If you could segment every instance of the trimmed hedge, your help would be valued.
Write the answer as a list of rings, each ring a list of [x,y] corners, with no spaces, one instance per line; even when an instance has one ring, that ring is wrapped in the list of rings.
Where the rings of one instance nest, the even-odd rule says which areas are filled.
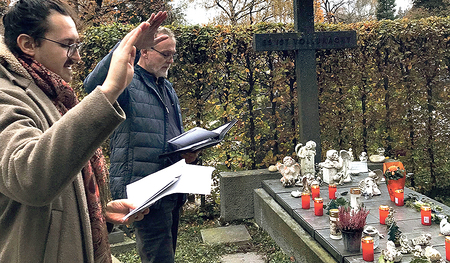
[[[448,79],[450,18],[438,18],[433,17],[420,20],[392,20],[347,24],[316,24],[316,31],[357,30],[358,44],[357,48],[338,50],[320,50],[316,51],[322,147],[322,156],[330,149],[352,149],[356,156],[363,151],[374,154],[379,147],[386,148],[386,155],[401,160],[408,172],[415,173],[408,184],[433,198],[439,191],[450,189],[450,182],[446,180],[450,167],[448,160],[450,140],[449,135],[449,98]],[[259,24],[245,27],[217,26],[171,26],[177,37],[177,51],[179,55],[169,74],[181,101],[186,130],[196,126],[214,128],[233,118],[240,119],[223,143],[218,146],[203,152],[202,161],[210,165],[220,165],[231,170],[263,168],[282,160],[285,155],[295,156],[294,148],[299,141],[296,131],[297,119],[297,99],[295,78],[294,53],[286,51],[272,52],[254,52],[252,48],[252,38],[255,33],[293,32],[293,25],[273,24]],[[86,46],[74,86],[83,97],[80,81],[132,26],[114,24],[89,28],[83,33]]]

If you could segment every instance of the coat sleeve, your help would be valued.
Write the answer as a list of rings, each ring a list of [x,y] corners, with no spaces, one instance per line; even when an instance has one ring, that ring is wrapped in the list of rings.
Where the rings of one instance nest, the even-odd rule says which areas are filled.
[[[97,86],[102,85],[105,80],[110,66],[111,60],[113,53],[120,43],[119,41],[108,54],[98,63],[94,69],[86,78],[83,83],[83,86],[87,93],[91,93]]]
[[[87,93],[91,93],[97,86],[102,85],[106,78],[110,65],[113,53],[116,49],[120,43],[120,40],[107,55],[98,63],[94,69],[86,78],[83,83],[84,88]],[[121,106],[125,103],[126,97],[125,93],[128,93],[126,88],[125,91],[119,96],[118,101]],[[136,52],[136,57],[134,62],[135,66],[139,60],[140,56],[140,52]]]
[[[56,110],[49,100],[40,104],[35,101],[21,88],[13,87],[0,89],[0,193],[15,201],[31,206],[43,206],[52,202],[76,177],[95,151],[110,134],[125,118],[122,110],[117,104],[111,105],[99,88],[87,96],[76,106],[69,111],[52,125],[47,123],[49,114],[47,109]]]

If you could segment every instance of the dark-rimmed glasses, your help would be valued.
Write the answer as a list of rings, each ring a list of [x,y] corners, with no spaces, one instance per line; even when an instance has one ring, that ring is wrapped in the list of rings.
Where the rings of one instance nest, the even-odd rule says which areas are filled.
[[[166,59],[174,58],[172,59],[175,60],[176,60],[178,55],[177,53],[171,54],[166,54],[155,49],[156,48],[151,47],[151,49],[155,51],[161,55]]]
[[[67,57],[72,57],[75,53],[76,51],[80,52],[81,49],[84,44],[82,42],[80,43],[74,43],[69,45],[53,40],[44,37],[40,37],[38,38],[42,39],[59,44],[60,45],[63,47],[68,48],[67,53]]]

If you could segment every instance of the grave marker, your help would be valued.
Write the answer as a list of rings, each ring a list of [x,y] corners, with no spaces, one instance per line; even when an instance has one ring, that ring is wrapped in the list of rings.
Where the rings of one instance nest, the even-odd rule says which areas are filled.
[[[259,34],[255,34],[253,40],[253,47],[255,51],[270,51],[295,50],[296,54],[295,60],[296,68],[297,90],[298,97],[299,127],[300,142],[303,144],[312,139],[317,144],[316,148],[315,163],[321,162],[321,149],[317,79],[315,50],[320,49],[333,49],[350,48],[356,46],[356,31],[314,32],[314,11],[313,0],[294,0],[294,17],[296,33]]]

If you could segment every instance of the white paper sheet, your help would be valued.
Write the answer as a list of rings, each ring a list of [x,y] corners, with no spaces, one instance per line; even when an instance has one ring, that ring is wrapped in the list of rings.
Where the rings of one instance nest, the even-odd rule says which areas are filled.
[[[124,220],[133,214],[150,206],[158,200],[165,196],[176,193],[209,194],[211,190],[211,175],[215,168],[211,167],[186,164],[184,159],[164,169],[149,175],[137,181],[127,185],[127,195],[129,200],[139,206],[124,217]]]

